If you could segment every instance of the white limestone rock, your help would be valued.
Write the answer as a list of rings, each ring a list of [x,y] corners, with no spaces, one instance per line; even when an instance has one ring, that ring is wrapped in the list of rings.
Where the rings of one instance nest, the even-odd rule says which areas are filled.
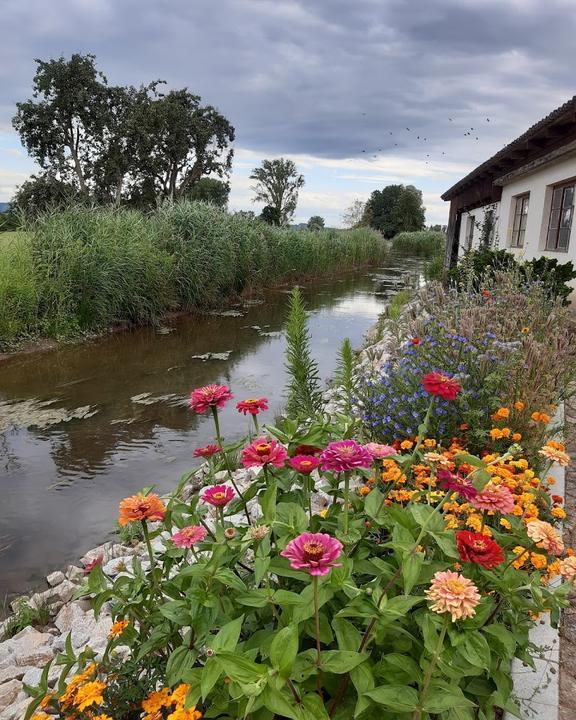
[[[66,579],[64,573],[60,571],[55,571],[47,576],[47,581],[50,586],[54,587],[60,584]]]

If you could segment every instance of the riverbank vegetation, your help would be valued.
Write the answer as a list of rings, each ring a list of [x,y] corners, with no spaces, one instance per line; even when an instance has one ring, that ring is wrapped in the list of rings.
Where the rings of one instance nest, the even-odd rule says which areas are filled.
[[[12,234],[0,242],[0,342],[5,344],[20,339],[40,336],[69,337],[88,331],[100,331],[115,323],[153,323],[167,312],[209,306],[273,284],[347,270],[377,262],[385,252],[384,243],[378,233],[365,228],[347,231],[325,230],[314,231],[275,227],[240,214],[232,214],[208,204],[184,201],[163,206],[153,214],[125,208],[92,208],[77,207],[45,214],[29,225],[24,233]]]
[[[149,490],[120,502],[119,524],[141,528],[144,554],[115,579],[108,577],[99,563],[93,564],[80,595],[90,599],[97,610],[110,606],[113,622],[105,654],[95,662],[88,651],[77,653],[69,642],[59,662],[64,666],[56,692],[48,690],[48,669],[36,689],[27,717],[47,720],[46,709],[58,717],[148,718],[156,717],[320,720],[380,717],[391,720],[494,720],[503,709],[521,718],[514,696],[510,665],[515,657],[532,666],[535,651],[528,634],[540,615],[548,612],[555,625],[576,581],[576,555],[561,539],[562,498],[555,494],[551,466],[570,462],[551,418],[576,370],[576,346],[566,332],[566,310],[537,284],[529,287],[516,275],[509,273],[470,298],[432,286],[418,298],[420,319],[405,318],[405,335],[380,371],[379,386],[370,381],[360,401],[350,348],[345,346],[338,364],[349,408],[327,414],[319,406],[316,383],[298,382],[301,401],[288,418],[262,425],[268,407],[266,397],[238,401],[238,413],[252,417],[253,430],[241,443],[226,444],[218,412],[234,398],[229,387],[214,384],[191,391],[190,411],[214,419],[214,443],[194,452],[205,458],[201,489],[187,484],[193,474],[184,475],[175,494],[163,499]],[[293,336],[289,367],[313,366],[298,292],[292,299]],[[562,355],[545,358],[549,343]]]

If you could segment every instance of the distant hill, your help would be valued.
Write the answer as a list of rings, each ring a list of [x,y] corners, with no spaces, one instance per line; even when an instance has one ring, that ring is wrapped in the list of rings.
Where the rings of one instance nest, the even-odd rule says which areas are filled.
[[[9,208],[9,203],[5,202],[0,202],[0,213],[5,212],[7,212]]]

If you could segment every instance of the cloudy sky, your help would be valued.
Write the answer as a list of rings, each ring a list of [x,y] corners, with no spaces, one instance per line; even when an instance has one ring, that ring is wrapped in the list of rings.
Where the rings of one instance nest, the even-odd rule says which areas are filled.
[[[574,0],[291,0],[19,0],[1,0],[0,13],[0,201],[9,200],[14,189],[34,169],[10,125],[16,102],[29,97],[35,67],[33,59],[92,52],[112,84],[136,84],[161,77],[174,87],[186,86],[222,111],[237,129],[230,207],[234,209],[251,209],[250,172],[264,157],[290,156],[306,177],[295,219],[302,222],[313,214],[322,214],[330,225],[339,225],[344,208],[355,198],[366,199],[372,190],[394,182],[413,183],[423,190],[429,223],[446,222],[447,210],[439,196],[448,186],[575,93],[576,19]]]

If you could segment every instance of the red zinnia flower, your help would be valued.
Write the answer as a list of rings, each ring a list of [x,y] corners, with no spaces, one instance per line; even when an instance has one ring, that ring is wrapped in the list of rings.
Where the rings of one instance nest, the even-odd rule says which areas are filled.
[[[261,397],[263,398],[250,399],[244,400],[236,404],[237,410],[245,415],[248,413],[254,416],[258,414],[262,411],[268,410],[268,402],[267,398]]]
[[[274,439],[258,438],[242,450],[241,455],[241,463],[246,467],[264,466],[270,464],[278,468],[283,467],[288,456],[286,449]]]
[[[303,455],[318,455],[322,452],[322,448],[313,445],[301,444],[296,447],[294,451],[294,456]]]
[[[461,385],[454,379],[442,373],[434,372],[425,375],[422,379],[422,384],[425,391],[432,395],[438,396],[450,401],[454,401],[461,390]]]
[[[214,444],[209,444],[209,445],[195,449],[193,453],[194,457],[211,457],[221,451],[221,449],[218,445]]]
[[[415,346],[417,346],[421,344],[421,340],[419,337],[415,336],[410,339],[410,343]]]
[[[190,405],[191,409],[197,413],[201,414],[205,412],[210,408],[222,408],[233,396],[229,388],[224,385],[211,384],[194,390],[191,392]]]
[[[504,562],[504,556],[502,548],[494,540],[482,534],[463,530],[456,533],[457,547],[461,561],[476,563],[487,569],[491,569]]]
[[[95,558],[91,561],[86,564],[83,570],[85,574],[89,574],[93,568],[104,563],[103,562],[104,556],[101,554]]]
[[[320,460],[314,456],[310,455],[298,455],[288,460],[290,466],[294,469],[302,474],[309,474],[320,465]]]
[[[235,492],[230,487],[223,485],[216,485],[208,488],[202,496],[202,500],[216,507],[223,507],[235,497]]]

